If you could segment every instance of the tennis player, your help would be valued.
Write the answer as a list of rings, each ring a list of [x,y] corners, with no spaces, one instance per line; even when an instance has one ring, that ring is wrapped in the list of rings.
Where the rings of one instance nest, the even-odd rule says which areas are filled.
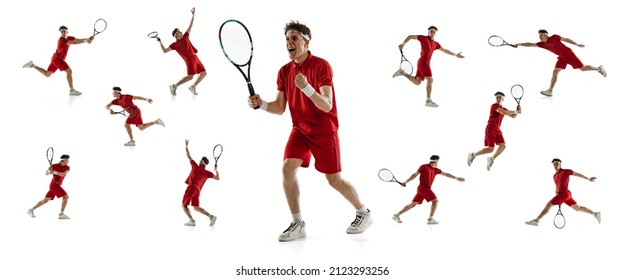
[[[498,146],[493,156],[487,158],[487,170],[490,170],[495,160],[506,148],[505,140],[500,129],[501,124],[504,116],[508,116],[515,119],[517,115],[521,113],[521,108],[518,104],[515,111],[511,111],[502,106],[505,94],[501,92],[495,92],[496,101],[497,102],[491,105],[489,117],[485,131],[484,148],[474,153],[469,153],[467,161],[468,166],[471,166],[476,157],[485,154],[493,153],[495,144]]]
[[[425,105],[429,107],[439,107],[436,103],[431,100],[432,83],[433,83],[432,73],[430,65],[430,61],[435,50],[439,50],[447,54],[461,58],[465,57],[460,53],[454,53],[442,47],[434,38],[438,30],[436,26],[430,26],[428,29],[428,36],[420,35],[410,35],[399,45],[399,49],[402,50],[406,43],[414,39],[418,40],[421,44],[421,55],[417,63],[417,70],[414,77],[409,75],[401,70],[401,68],[393,74],[393,78],[401,75],[405,77],[417,86],[420,85],[423,80],[426,80],[426,101]]]
[[[177,28],[173,30],[172,35],[177,40],[168,47],[166,49],[158,36],[157,39],[164,53],[174,50],[180,55],[186,64],[187,68],[187,76],[183,77],[181,80],[174,84],[170,85],[170,93],[175,96],[177,87],[193,79],[194,75],[199,74],[196,80],[188,89],[195,95],[197,95],[196,86],[203,80],[206,75],[206,70],[196,54],[198,51],[192,44],[189,38],[191,30],[193,25],[195,12],[195,7],[191,9],[192,17],[189,26],[184,34]]]
[[[576,201],[573,199],[572,194],[568,188],[569,179],[571,175],[582,178],[591,182],[595,181],[597,177],[587,177],[570,169],[563,169],[561,166],[561,160],[557,158],[553,158],[552,163],[556,172],[553,177],[556,185],[556,194],[547,204],[537,218],[527,222],[528,225],[538,226],[540,219],[546,215],[552,206],[557,205],[566,204],[575,210],[593,215],[600,224],[601,222],[601,212],[595,212],[586,207],[578,205]]]
[[[415,173],[411,175],[408,179],[400,184],[405,188],[407,183],[411,181],[420,175],[419,181],[419,185],[417,188],[417,192],[411,203],[406,205],[397,213],[393,215],[393,219],[398,223],[402,223],[400,215],[404,213],[418,205],[422,204],[423,200],[431,203],[430,214],[427,220],[427,224],[433,225],[438,223],[433,217],[439,201],[435,194],[431,189],[435,176],[439,174],[449,178],[464,182],[465,178],[458,177],[442,171],[437,167],[440,157],[437,155],[431,155],[429,163],[421,165]]]
[[[550,51],[558,56],[553,72],[550,86],[547,90],[541,91],[541,94],[548,96],[552,96],[554,87],[556,83],[559,72],[566,68],[568,64],[574,69],[579,69],[583,71],[597,71],[604,77],[608,76],[605,70],[601,65],[597,67],[589,65],[584,65],[571,49],[561,42],[565,42],[581,48],[585,48],[585,45],[577,43],[569,38],[565,38],[555,34],[549,37],[547,30],[542,29],[538,31],[540,42],[536,43],[521,43],[511,45],[515,48],[519,46],[528,47],[539,47]]]
[[[329,184],[342,195],[356,210],[356,218],[346,230],[348,234],[356,234],[363,233],[372,223],[371,211],[362,203],[353,185],[341,177],[340,148],[338,134],[338,117],[333,85],[333,73],[330,64],[325,60],[312,54],[309,50],[309,45],[311,38],[311,31],[307,26],[295,21],[291,21],[285,25],[286,46],[290,61],[279,70],[277,80],[277,91],[276,100],[269,102],[263,101],[257,94],[249,98],[249,106],[253,108],[259,106],[263,110],[273,114],[283,114],[288,104],[293,126],[284,153],[282,170],[283,176],[283,186],[286,198],[293,220],[290,225],[279,237],[279,241],[290,241],[306,237],[305,223],[301,216],[299,200],[299,185],[296,174],[299,167],[309,167],[311,155],[315,157],[315,167],[319,172],[324,173]]]
[[[141,116],[141,112],[139,108],[134,104],[133,100],[142,100],[146,101],[152,105],[153,100],[149,98],[144,98],[144,97],[122,94],[120,87],[113,87],[113,96],[116,98],[104,107],[113,114],[110,107],[113,105],[119,106],[125,109],[130,108],[127,110],[133,110],[137,112],[135,116],[128,116],[125,123],[125,127],[128,134],[131,140],[123,145],[128,146],[135,146],[135,142],[133,136],[131,125],[134,125],[142,131],[147,128],[155,124],[165,127],[165,123],[159,118],[155,121],[144,124]]]
[[[72,70],[65,60],[69,49],[69,46],[73,44],[91,43],[95,37],[92,36],[88,38],[78,39],[72,36],[68,36],[68,28],[65,26],[60,26],[59,30],[62,36],[58,39],[56,52],[52,56],[50,65],[45,69],[35,65],[32,60],[23,65],[23,68],[33,68],[42,74],[46,77],[49,77],[58,70],[66,72],[67,81],[69,86],[69,94],[74,96],[83,94],[82,93],[74,89],[73,83]]]
[[[53,175],[52,181],[49,186],[49,190],[45,196],[41,201],[37,202],[35,206],[29,209],[28,209],[27,213],[33,218],[35,218],[34,210],[45,204],[49,201],[54,199],[55,197],[62,198],[61,210],[58,217],[60,219],[70,219],[70,217],[64,214],[65,209],[67,205],[69,197],[65,190],[62,188],[62,184],[66,176],[70,171],[69,162],[70,155],[63,155],[59,158],[61,159],[59,163],[53,164],[46,170],[46,175]]]
[[[207,179],[220,180],[219,173],[217,169],[217,165],[215,165],[215,172],[213,173],[207,170],[206,167],[209,163],[209,159],[206,157],[202,157],[199,165],[194,161],[190,155],[188,147],[189,140],[185,140],[185,149],[188,160],[189,159],[191,166],[191,171],[185,183],[188,185],[183,197],[182,206],[185,213],[189,219],[189,222],[185,223],[186,226],[195,226],[195,222],[187,205],[192,205],[195,210],[209,217],[211,227],[215,224],[217,217],[211,214],[201,207],[199,200],[201,191]]]

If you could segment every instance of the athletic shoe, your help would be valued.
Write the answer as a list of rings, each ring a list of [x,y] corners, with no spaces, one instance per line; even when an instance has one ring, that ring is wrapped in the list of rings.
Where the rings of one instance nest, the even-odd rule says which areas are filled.
[[[394,73],[392,77],[395,78],[395,77],[404,75],[404,73],[401,68],[399,69]]]
[[[195,221],[193,220],[188,221],[190,222],[185,223],[185,226],[195,226]]]
[[[130,141],[124,144],[124,146],[135,146],[135,141],[133,140]]]
[[[196,85],[191,85],[189,88],[189,89],[194,95],[198,95],[198,93],[196,91]]]
[[[595,212],[594,211],[593,216],[597,219],[598,223],[601,223],[601,213],[599,212]]]
[[[173,84],[169,86],[171,95],[175,95],[174,96],[176,95],[176,90],[177,88],[175,84]]]
[[[487,169],[489,172],[494,162],[494,159],[492,157],[488,157],[487,160]]]
[[[82,93],[72,88],[71,90],[70,88],[69,95],[74,96],[82,95]]]
[[[540,93],[546,96],[547,96],[551,97],[552,95],[552,90],[550,89],[542,91]]]
[[[399,214],[394,214],[392,218],[394,218],[392,219],[398,223],[402,223],[401,218],[400,220]]]
[[[298,221],[296,222],[291,222],[290,226],[279,236],[279,241],[282,242],[292,241],[297,239],[304,238],[306,237],[305,226],[305,222],[303,221]]]
[[[427,221],[427,224],[430,225],[435,225],[439,223],[435,220],[431,218],[430,217]]]
[[[431,100],[426,100],[425,106],[430,107],[431,107],[435,108],[439,106],[439,105],[434,102]]]
[[[215,223],[217,219],[217,217],[213,215],[211,215],[210,218],[210,222],[209,226],[213,226]]]
[[[356,213],[356,217],[355,219],[347,229],[346,232],[349,234],[357,234],[362,233],[367,230],[367,229],[373,222],[371,215],[371,212],[368,208],[366,213]]]
[[[468,154],[467,163],[469,167],[473,164],[472,163],[476,157],[474,153],[470,153]]]
[[[603,66],[600,65],[598,68],[598,72],[604,77],[607,77],[607,74]]]
[[[32,60],[23,65],[23,68],[33,68],[34,66],[34,64]]]
[[[27,213],[33,218],[35,218],[34,211],[33,209],[28,209]]]
[[[69,219],[71,218],[67,216],[63,213],[60,213],[59,215],[59,219]]]
[[[163,121],[159,118],[160,119],[158,119],[154,122],[158,125],[162,125],[161,126],[165,127],[165,125]]]
[[[538,226],[539,221],[537,219],[533,219],[533,220],[525,222],[527,225]]]

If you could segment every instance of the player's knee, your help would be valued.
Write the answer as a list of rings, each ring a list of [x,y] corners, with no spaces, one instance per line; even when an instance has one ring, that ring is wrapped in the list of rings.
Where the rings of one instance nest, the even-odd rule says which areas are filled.
[[[331,176],[326,176],[329,184],[331,186],[334,188],[340,187],[342,179],[339,175],[333,175]]]
[[[193,209],[198,212],[201,212],[202,208],[198,206],[193,206]]]
[[[66,195],[61,198],[64,200],[68,200],[69,199],[69,195]]]
[[[283,175],[287,176],[288,175],[294,175],[294,174],[296,170],[299,166],[300,165],[295,162],[287,160],[283,161],[282,170]]]
[[[484,152],[491,153],[494,151],[494,147],[486,147],[485,150],[486,151]]]
[[[499,149],[503,150],[504,149],[506,148],[506,144],[504,143],[501,143],[497,144]]]

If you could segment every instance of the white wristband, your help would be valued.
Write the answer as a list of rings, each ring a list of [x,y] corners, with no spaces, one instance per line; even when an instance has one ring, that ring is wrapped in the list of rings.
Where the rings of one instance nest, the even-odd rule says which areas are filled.
[[[306,93],[306,96],[310,98],[315,92],[315,90],[309,83],[303,90],[302,88],[302,93],[303,91],[305,95]]]
[[[268,103],[261,99],[261,103],[260,108],[262,110],[267,111]]]

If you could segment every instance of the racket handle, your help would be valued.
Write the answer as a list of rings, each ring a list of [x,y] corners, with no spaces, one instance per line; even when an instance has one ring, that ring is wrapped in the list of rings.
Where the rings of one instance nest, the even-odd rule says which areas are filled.
[[[250,96],[254,96],[255,95],[255,91],[251,82],[249,82],[247,83],[248,89]],[[256,110],[260,108],[260,105],[258,105],[253,108]]]

